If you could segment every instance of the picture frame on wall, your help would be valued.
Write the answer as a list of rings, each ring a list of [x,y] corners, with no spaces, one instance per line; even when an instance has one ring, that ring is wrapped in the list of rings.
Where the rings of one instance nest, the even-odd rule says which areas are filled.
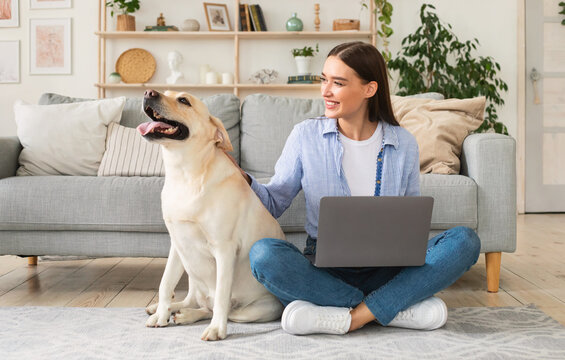
[[[0,41],[0,84],[19,83],[20,81],[20,43],[19,39],[14,41]]]
[[[30,19],[30,74],[34,75],[39,74],[71,74],[71,18],[43,19]]]
[[[0,0],[0,27],[19,27],[19,0]]]
[[[204,7],[209,31],[231,31],[231,24],[230,19],[228,13],[227,4],[209,3],[203,2]]]
[[[45,9],[66,8],[71,8],[71,0],[30,0],[30,9]]]

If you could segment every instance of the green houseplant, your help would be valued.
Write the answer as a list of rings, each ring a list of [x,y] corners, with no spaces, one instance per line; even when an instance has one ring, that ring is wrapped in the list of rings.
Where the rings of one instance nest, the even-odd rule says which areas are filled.
[[[565,2],[560,2],[559,5],[560,7],[561,5],[562,9],[559,13],[560,14],[565,15]],[[562,25],[565,25],[565,20],[564,18],[561,22]]]
[[[420,11],[421,26],[413,33],[402,39],[402,47],[396,58],[391,59],[388,64],[389,69],[398,71],[398,95],[410,95],[426,92],[436,92],[441,93],[447,98],[467,98],[479,96],[485,96],[487,100],[485,119],[482,125],[478,128],[477,132],[494,131],[498,133],[508,134],[506,126],[502,123],[497,121],[498,117],[496,107],[505,104],[500,92],[508,90],[508,86],[499,76],[500,66],[492,57],[474,56],[473,52],[478,48],[479,42],[476,38],[469,41],[461,42],[453,32],[451,25],[442,23],[436,14],[431,11],[436,8],[429,4],[423,4]]]
[[[306,75],[311,74],[309,70],[311,58],[320,51],[317,43],[315,48],[309,47],[311,46],[306,46],[302,48],[294,48],[290,50],[295,60],[297,67],[298,75]]]
[[[113,18],[115,11],[120,13],[117,17],[117,31],[135,31],[135,17],[129,14],[133,13],[140,8],[140,0],[110,0],[106,2],[106,7],[111,8],[111,15]]]
[[[388,47],[390,42],[389,41],[390,36],[393,34],[393,30],[390,26],[392,20],[393,8],[392,4],[387,0],[368,0],[374,2],[374,6],[375,20],[376,33],[377,37],[381,39],[382,44],[382,48],[381,52],[386,62],[390,61],[391,57],[391,53]],[[361,2],[363,8],[368,8],[365,0]]]

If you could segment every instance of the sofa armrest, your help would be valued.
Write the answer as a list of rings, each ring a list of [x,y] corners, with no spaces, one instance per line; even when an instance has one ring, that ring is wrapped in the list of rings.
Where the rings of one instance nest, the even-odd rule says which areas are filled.
[[[491,133],[485,134],[473,134],[467,137],[464,142],[461,157],[461,174],[471,178],[477,183],[478,227],[477,232],[481,240],[481,252],[514,252],[516,248],[516,212],[517,208],[516,199],[516,175],[515,140],[508,136]]]
[[[0,179],[7,178],[5,177],[15,176],[18,166],[18,160],[22,147],[18,138],[19,137],[0,137]]]

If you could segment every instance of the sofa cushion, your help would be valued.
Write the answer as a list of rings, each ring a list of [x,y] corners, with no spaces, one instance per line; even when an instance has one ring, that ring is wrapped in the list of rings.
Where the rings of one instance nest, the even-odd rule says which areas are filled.
[[[98,176],[165,176],[165,172],[161,149],[158,143],[147,141],[141,137],[136,129],[125,127],[115,123],[111,123],[108,127],[108,131],[106,139],[106,150],[104,154],[98,170]]]
[[[234,149],[230,154],[239,162],[240,160],[240,130],[239,126],[240,120],[240,103],[239,98],[232,94],[219,94],[201,99],[208,108],[210,113],[221,120],[226,128]],[[120,124],[127,127],[135,128],[140,124],[147,121],[146,115],[141,111],[143,98],[140,91],[140,96],[133,98],[127,98],[125,106],[122,113],[122,119]],[[38,104],[43,105],[87,101],[93,99],[77,98],[51,93],[44,93],[40,98]]]
[[[274,170],[274,166],[281,153],[287,138],[294,125],[312,117],[316,117],[324,114],[324,105],[322,99],[307,99],[272,96],[261,94],[254,94],[246,97],[242,105],[241,140],[241,167],[246,171],[257,178],[272,177]]]
[[[164,177],[93,177],[71,176],[34,176],[32,177],[11,177],[0,180],[0,230],[61,230],[157,232],[166,232],[161,210],[160,197],[164,181]]]
[[[99,166],[104,153],[107,128],[108,124],[119,122],[125,102],[125,97],[115,98],[69,104],[57,104],[46,106],[25,104],[18,101],[14,106],[15,119],[17,126],[17,135],[23,147],[19,157],[20,166],[16,175],[96,175]]]

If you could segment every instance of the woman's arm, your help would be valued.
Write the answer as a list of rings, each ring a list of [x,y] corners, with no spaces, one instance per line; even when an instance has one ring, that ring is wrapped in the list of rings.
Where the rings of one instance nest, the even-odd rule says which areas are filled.
[[[275,173],[268,184],[261,184],[252,176],[248,174],[240,168],[242,175],[257,195],[269,212],[277,219],[290,205],[292,201],[301,189],[302,169],[302,164],[300,156],[301,147],[300,144],[300,128],[295,126],[287,139],[282,152],[275,166]],[[235,159],[231,159],[235,164]]]

